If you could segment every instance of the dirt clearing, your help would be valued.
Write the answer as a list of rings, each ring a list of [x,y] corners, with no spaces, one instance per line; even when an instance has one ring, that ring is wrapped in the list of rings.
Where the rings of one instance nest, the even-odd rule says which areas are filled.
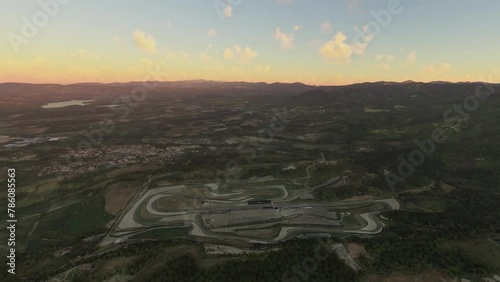
[[[353,259],[364,256],[368,253],[367,252],[363,245],[358,244],[354,243],[349,243],[348,246],[348,250],[350,254]]]
[[[106,189],[105,196],[105,211],[113,216],[116,215],[123,209],[127,206],[127,204],[139,187],[131,187],[120,189],[114,185]]]

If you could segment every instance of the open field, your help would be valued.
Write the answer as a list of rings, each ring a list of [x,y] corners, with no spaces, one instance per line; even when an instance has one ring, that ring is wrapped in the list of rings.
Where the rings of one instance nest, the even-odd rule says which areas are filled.
[[[132,188],[114,189],[108,189],[105,194],[105,211],[109,214],[114,216],[118,214],[121,210],[125,208],[128,202],[133,196],[138,188],[130,187]]]
[[[472,257],[476,260],[488,265],[494,269],[500,269],[500,246],[495,244],[489,240],[484,238],[471,241],[452,241],[441,244],[439,247],[445,249],[451,249],[458,248],[462,252],[466,253]]]

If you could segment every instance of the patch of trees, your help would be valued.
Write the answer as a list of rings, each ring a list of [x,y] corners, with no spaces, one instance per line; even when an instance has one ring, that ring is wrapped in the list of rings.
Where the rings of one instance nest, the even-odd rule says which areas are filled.
[[[386,230],[384,237],[366,240],[355,238],[364,244],[373,259],[363,258],[362,263],[371,271],[381,273],[387,273],[395,271],[420,271],[431,268],[436,268],[452,275],[482,275],[493,271],[489,267],[470,257],[458,248],[446,248],[440,247],[441,243],[451,240],[461,239],[466,240],[473,238],[482,233],[500,233],[500,196],[487,190],[480,190],[465,189],[454,191],[448,194],[439,196],[446,201],[447,206],[443,212],[426,213],[405,211],[394,211],[384,212],[385,216],[392,220],[391,224]],[[405,193],[405,197],[417,197],[412,195]]]
[[[193,257],[187,254],[178,258],[170,263],[164,265],[156,270],[147,280],[152,281],[263,281],[286,281],[287,277],[296,277],[296,280],[291,279],[288,281],[359,281],[359,276],[334,254],[332,252],[324,261],[316,261],[314,264],[309,261],[315,257],[315,248],[320,245],[316,240],[294,240],[283,244],[283,248],[278,251],[255,255],[249,255],[206,269],[199,268]],[[303,267],[304,261],[310,264],[307,272]],[[326,252],[319,253],[323,256]]]
[[[353,184],[348,184],[344,186],[335,187],[331,186],[327,186],[319,188],[315,190],[314,195],[320,200],[332,200],[345,199],[350,198],[354,196],[364,195],[369,192],[369,187],[362,184],[357,183]]]
[[[403,224],[408,228],[412,230],[419,229],[425,229],[437,232],[442,236],[449,238],[466,238],[481,233],[500,233],[500,196],[487,190],[477,190],[465,189],[463,190],[456,190],[449,194],[447,200],[449,204],[445,211],[433,213],[423,213],[404,211],[390,211],[386,213],[386,216],[396,222]]]
[[[192,152],[185,152],[181,157],[177,158],[171,163],[167,164],[167,167],[174,171],[180,171],[185,172],[195,170],[211,168],[218,169],[224,169],[229,161],[237,158],[241,156],[235,152],[225,152],[221,154],[214,153],[207,150],[208,151]]]
[[[271,175],[279,175],[281,171],[280,167],[276,165],[271,165],[273,166],[268,166],[252,167],[247,170],[240,175],[239,177],[242,179],[246,179],[254,177],[263,177]]]
[[[412,239],[386,238],[379,238],[366,240],[365,247],[370,254],[370,258],[365,257],[361,259],[363,264],[370,271],[381,273],[390,273],[396,271],[421,271],[433,268],[436,268],[451,275],[458,275],[462,274],[475,275],[482,275],[492,271],[488,267],[479,263],[462,252],[457,249],[447,249],[439,248],[437,238],[430,236],[420,236]]]
[[[467,183],[474,184],[483,188],[489,189],[493,189],[497,188],[500,183],[498,173],[493,169],[471,168],[465,169],[456,169],[450,172],[451,176],[467,179]],[[449,182],[453,184],[453,179]]]

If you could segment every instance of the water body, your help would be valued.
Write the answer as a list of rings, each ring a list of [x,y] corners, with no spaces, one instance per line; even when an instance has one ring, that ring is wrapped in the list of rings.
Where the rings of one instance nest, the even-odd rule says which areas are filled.
[[[16,141],[9,144],[3,146],[9,148],[15,148],[24,147],[33,144],[39,144],[48,141],[52,142],[59,141],[69,138],[67,137],[55,137],[49,138],[45,137],[25,138],[15,138],[11,137],[7,142],[12,141],[10,140],[14,140]],[[4,136],[0,136],[0,143],[2,143],[2,137],[6,137]]]
[[[33,144],[42,143],[44,140],[44,138],[37,137],[35,138],[22,138],[22,140],[9,144],[5,145],[4,147],[8,148],[12,148],[23,147]]]
[[[61,108],[71,106],[84,106],[90,102],[94,101],[92,100],[68,100],[70,101],[57,102],[53,103],[49,103],[41,107],[45,109],[57,108]]]

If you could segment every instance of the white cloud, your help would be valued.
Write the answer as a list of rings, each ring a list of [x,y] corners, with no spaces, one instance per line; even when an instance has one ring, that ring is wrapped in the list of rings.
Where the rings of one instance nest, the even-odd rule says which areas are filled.
[[[332,31],[332,24],[328,21],[326,21],[322,23],[320,27],[320,31],[323,33],[331,33]]]
[[[204,62],[208,62],[206,63],[213,61],[214,59],[208,54],[209,53],[205,51],[205,53],[204,51],[201,55],[200,53],[200,59]]]
[[[176,52],[174,51],[170,51],[169,49],[165,48],[163,48],[162,51],[165,55],[165,58],[168,60],[187,60],[191,57],[190,56],[187,52],[181,51]]]
[[[359,41],[352,44],[352,48],[354,53],[358,55],[363,55],[366,51],[367,48],[370,43],[374,38],[374,35],[365,35],[367,36],[363,38],[363,42]],[[367,29],[367,28],[365,25],[362,29],[365,33]]]
[[[439,66],[439,70],[440,70],[444,72],[448,72],[450,71],[452,66],[448,63],[441,63]]]
[[[429,65],[424,68],[424,72],[428,74],[436,74],[440,75],[447,74],[451,69],[451,65],[448,63],[442,63],[436,66],[433,64]]]
[[[118,45],[122,45],[122,41],[120,37],[118,36],[113,36],[112,40],[114,44]]]
[[[374,57],[377,62],[380,62],[380,64],[376,65],[381,69],[387,71],[388,71],[391,69],[391,65],[389,63],[395,60],[395,56],[391,55],[392,54],[386,55],[381,54]]]
[[[165,54],[165,58],[168,60],[173,60],[177,57],[176,56],[175,52],[173,52],[166,50]]]
[[[281,48],[284,49],[293,49],[294,47],[294,35],[292,34],[286,34],[282,32],[281,31],[279,27],[278,27],[274,35],[275,39],[280,41]]]
[[[341,32],[337,32],[333,39],[322,45],[319,51],[322,56],[326,59],[336,59],[334,60],[344,59],[349,63],[350,58],[354,52],[351,46],[347,45],[345,42],[347,38],[345,34]]]
[[[393,55],[389,54],[390,55],[386,55],[380,54],[382,55],[377,55],[375,58],[375,60],[379,62],[383,61],[390,62],[394,61],[395,57]]]
[[[295,32],[296,32],[302,29],[304,27],[300,24],[298,24],[294,26],[293,29]]]
[[[229,5],[224,9],[224,16],[227,17],[232,17],[233,8]]]
[[[364,38],[358,38],[357,37],[358,41],[350,44],[346,43],[347,37],[343,32],[337,32],[331,40],[326,43],[322,45],[319,51],[322,56],[326,59],[333,59],[349,63],[352,55],[364,55],[369,44],[374,39],[374,35],[368,35]],[[376,59],[382,60],[386,57],[377,56]],[[394,58],[390,55],[387,59],[391,60]],[[367,29],[364,26],[363,29]]]
[[[269,73],[271,69],[272,68],[268,65],[262,66],[257,64],[255,69],[256,69],[257,72],[262,73]]]
[[[390,65],[386,63],[382,63],[380,66],[383,70],[388,71],[392,68],[391,67]]]
[[[217,35],[217,31],[213,28],[209,29],[207,32],[207,36],[213,38],[215,38]]]
[[[251,61],[257,57],[258,56],[257,52],[248,47],[242,48],[242,47],[238,45],[234,45],[233,47],[225,49],[223,55],[225,60],[232,60],[234,59],[239,61],[240,62],[247,63]]]
[[[229,48],[226,48],[223,53],[224,59],[229,60],[233,59],[234,58],[234,54],[233,49]]]
[[[156,45],[156,41],[154,37],[150,35],[145,34],[143,30],[136,29],[133,33],[133,39],[135,43],[136,46],[140,49],[149,54],[153,54],[157,52]]]
[[[97,60],[101,57],[94,53],[92,53],[84,49],[79,49],[75,51],[68,54],[69,53],[66,53],[62,54],[66,57],[67,57],[78,60],[87,60],[92,59]]]
[[[411,51],[405,60],[405,64],[408,66],[413,65],[415,62],[417,58],[417,54],[416,51]]]

